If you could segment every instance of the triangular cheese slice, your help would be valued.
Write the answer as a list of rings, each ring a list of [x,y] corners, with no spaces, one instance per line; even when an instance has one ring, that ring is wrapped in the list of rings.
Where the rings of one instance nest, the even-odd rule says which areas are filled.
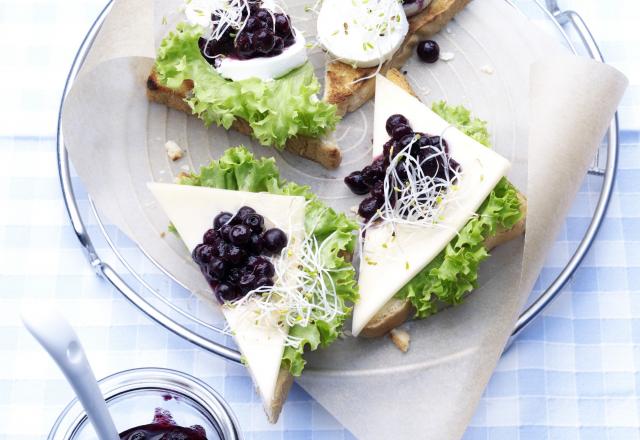
[[[201,242],[204,232],[212,227],[213,218],[222,211],[235,212],[244,205],[250,206],[265,218],[265,225],[282,229],[288,235],[292,258],[296,255],[295,248],[304,240],[304,217],[305,201],[303,197],[218,189],[185,185],[154,183],[148,183],[148,187],[160,204],[189,250],[192,251]],[[277,315],[262,320],[258,326],[254,319],[246,319],[251,316],[252,302],[235,308],[222,307],[223,313],[233,334],[268,412],[278,395],[277,384],[286,338],[277,326]]]
[[[393,114],[402,114],[408,119],[414,131],[441,136],[447,141],[451,156],[461,165],[462,175],[457,185],[455,202],[445,206],[442,217],[437,225],[425,227],[396,225],[396,236],[392,236],[392,226],[383,223],[367,230],[360,263],[359,280],[360,299],[354,307],[352,333],[357,336],[367,324],[386,303],[409,281],[440,253],[462,228],[509,169],[510,162],[487,147],[480,144],[449,124],[417,99],[379,74],[376,81],[373,151],[374,158],[382,154],[384,144],[389,138],[385,128],[386,119]]]

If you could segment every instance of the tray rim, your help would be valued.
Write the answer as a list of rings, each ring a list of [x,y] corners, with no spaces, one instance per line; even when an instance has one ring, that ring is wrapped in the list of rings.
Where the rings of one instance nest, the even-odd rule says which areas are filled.
[[[208,351],[240,364],[241,358],[239,351],[211,340],[175,321],[149,303],[134,289],[127,284],[119,273],[98,255],[79,209],[71,177],[69,160],[63,137],[61,123],[64,101],[112,5],[114,0],[108,0],[86,33],[74,57],[66,79],[59,106],[56,139],[57,167],[64,203],[70,222],[90,264],[98,276],[105,278],[122,294],[139,309],[157,323],[186,340]],[[557,296],[578,267],[590,248],[605,217],[613,191],[613,185],[616,177],[619,145],[619,135],[618,116],[616,111],[606,136],[607,142],[606,164],[603,170],[592,172],[603,177],[602,186],[592,219],[576,249],[562,270],[534,302],[521,312],[506,346],[504,352],[518,336]],[[573,11],[560,11],[556,9],[551,12],[537,0],[533,0],[552,22],[573,52],[577,53],[576,49],[561,25],[569,21],[577,30],[591,57],[600,61],[604,61],[597,44],[587,26],[578,14]],[[120,253],[109,235],[93,201],[88,194],[89,204],[98,226],[108,245],[125,268],[130,268],[129,264]],[[168,272],[151,259],[152,263],[168,276]],[[512,0],[504,0],[518,11],[519,9]],[[140,280],[139,276],[130,269],[129,273]],[[149,259],[144,249],[138,248]],[[174,282],[181,283],[169,276]]]

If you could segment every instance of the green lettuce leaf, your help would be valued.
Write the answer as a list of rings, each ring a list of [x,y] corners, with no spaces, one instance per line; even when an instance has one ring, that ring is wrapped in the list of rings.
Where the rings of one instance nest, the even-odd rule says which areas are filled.
[[[445,305],[455,305],[460,303],[468,292],[477,287],[479,264],[489,256],[484,244],[485,239],[496,234],[497,229],[511,229],[522,217],[520,202],[516,188],[503,177],[478,210],[476,214],[438,256],[421,271],[394,296],[397,298],[410,300],[416,311],[416,318],[423,318],[438,312]],[[486,146],[490,146],[490,136],[486,126],[486,122],[476,118],[472,118],[470,112],[462,106],[451,106],[440,100],[432,105],[432,110],[469,136]]]
[[[448,122],[454,125],[468,136],[485,146],[490,147],[490,135],[487,129],[487,122],[478,118],[472,117],[471,112],[462,105],[455,106],[449,105],[444,101],[439,101],[432,104],[432,110]]]
[[[208,125],[214,123],[228,129],[237,118],[245,120],[253,130],[253,135],[261,144],[282,149],[287,139],[298,135],[318,137],[334,129],[338,120],[334,106],[317,99],[320,85],[309,62],[273,81],[265,81],[255,78],[238,81],[229,81],[220,76],[201,55],[198,45],[198,40],[203,31],[200,26],[180,22],[174,32],[170,32],[163,40],[158,50],[155,66],[160,82],[170,88],[178,88],[186,79],[194,82],[193,91],[187,101],[194,113]]]
[[[427,266],[396,294],[397,298],[410,300],[415,309],[417,318],[423,318],[435,313],[444,305],[455,305],[461,303],[466,293],[477,287],[477,281],[479,265],[489,255],[483,244],[485,239],[495,234],[498,228],[509,229],[519,221],[522,215],[516,189],[503,177],[477,212],[477,216],[469,221],[454,240]]]
[[[200,169],[200,173],[187,175],[181,178],[180,184],[256,192],[267,192],[275,194],[301,196],[306,199],[305,218],[306,233],[313,234],[323,249],[322,258],[325,267],[333,269],[331,277],[344,314],[340,315],[330,322],[316,320],[310,325],[303,327],[297,325],[290,328],[290,334],[303,339],[298,348],[286,347],[283,356],[283,366],[296,376],[300,375],[306,363],[303,357],[305,351],[315,350],[319,347],[325,347],[332,343],[340,334],[343,323],[350,311],[346,303],[355,301],[358,296],[354,269],[351,263],[345,259],[345,255],[353,253],[356,241],[357,224],[342,213],[338,213],[326,205],[313,194],[308,186],[304,186],[281,179],[273,158],[264,158],[256,159],[246,148],[239,146],[227,150],[221,158]]]

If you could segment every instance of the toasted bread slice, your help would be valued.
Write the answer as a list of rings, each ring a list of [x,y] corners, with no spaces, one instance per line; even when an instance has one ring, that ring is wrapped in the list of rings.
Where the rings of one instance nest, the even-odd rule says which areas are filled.
[[[329,169],[337,168],[340,164],[341,160],[341,152],[337,145],[329,140],[321,138],[313,138],[302,136],[296,136],[288,140],[286,144],[286,149],[296,154],[316,162]],[[177,88],[172,89],[161,84],[154,69],[148,77],[146,86],[147,90],[147,96],[150,101],[159,103],[186,113],[192,114],[192,110],[185,100],[189,95],[194,86],[192,80],[186,80]],[[236,119],[232,126],[232,128],[243,134],[251,136],[252,130],[248,123],[241,119]]]
[[[357,109],[373,97],[375,90],[375,80],[374,75],[377,69],[373,67],[369,68],[357,68],[339,61],[332,61],[327,64],[325,75],[325,82],[324,101],[337,105],[337,111],[340,116]],[[470,0],[433,0],[427,8],[418,14],[409,18],[409,30],[402,45],[392,58],[381,66],[381,73],[385,74],[389,69],[401,67],[411,55],[418,41],[431,37],[440,31]]]
[[[410,302],[411,301],[392,298],[385,305],[371,320],[361,332],[360,335],[364,337],[378,337],[384,335],[394,328],[398,327],[413,316],[414,310]],[[499,229],[496,234],[486,239],[484,243],[485,248],[489,251],[496,247],[521,235],[525,232],[525,225],[527,205],[525,196],[518,192],[518,197],[521,203],[522,219],[511,228],[507,230],[503,229]],[[386,77],[407,92],[416,96],[410,85],[402,73],[395,69],[391,69],[387,72]]]

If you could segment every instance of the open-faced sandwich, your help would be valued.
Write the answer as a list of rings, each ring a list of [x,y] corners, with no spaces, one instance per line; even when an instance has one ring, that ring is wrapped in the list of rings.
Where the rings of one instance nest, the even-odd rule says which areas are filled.
[[[398,71],[390,75],[400,86],[381,76],[376,76],[376,89],[372,164],[347,176],[344,181],[355,194],[369,194],[360,204],[358,212],[364,221],[359,278],[360,298],[353,308],[353,335],[381,336],[411,317],[424,318],[446,306],[458,304],[476,286],[479,263],[486,259],[490,248],[524,233],[525,199],[505,177],[510,167],[509,161],[488,148],[489,138],[484,122],[471,117],[463,107],[451,107],[443,102],[436,103],[431,110],[410,94],[410,87]]]
[[[324,100],[337,106],[339,115],[356,110],[374,96],[376,72],[386,73],[389,68],[400,68],[410,56],[419,42],[436,34],[461,10],[465,7],[470,0],[323,0],[319,12],[317,28],[319,41],[332,58],[326,66]]]
[[[158,201],[212,289],[212,295],[220,304],[228,325],[261,396],[269,421],[276,423],[294,376],[300,375],[305,365],[304,352],[327,346],[339,336],[343,322],[350,312],[348,305],[357,298],[355,271],[350,261],[356,241],[357,224],[326,206],[306,187],[281,179],[273,159],[256,159],[243,147],[228,149],[221,158],[202,168],[199,174],[188,174],[181,177],[179,184],[148,183],[148,187]]]
[[[317,99],[320,85],[307,58],[305,38],[293,25],[289,16],[272,0],[195,0],[187,4],[185,12],[186,20],[166,36],[159,47],[155,64],[147,80],[147,95],[150,100],[198,116],[208,125],[214,123],[227,129],[231,128],[255,138],[263,145],[288,150],[319,163],[328,168],[336,168],[342,159],[339,148],[325,137],[335,129],[338,118],[335,105]]]

